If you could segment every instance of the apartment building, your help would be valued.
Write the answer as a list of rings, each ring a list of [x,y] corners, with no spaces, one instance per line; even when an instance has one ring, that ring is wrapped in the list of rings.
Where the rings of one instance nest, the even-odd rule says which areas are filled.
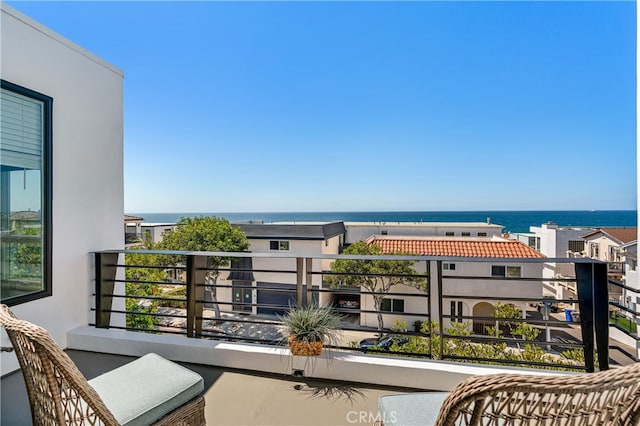
[[[493,310],[497,302],[494,298],[499,298],[505,303],[509,303],[509,299],[520,298],[540,299],[543,295],[542,286],[542,263],[529,263],[525,260],[545,257],[521,242],[497,237],[491,238],[372,236],[366,243],[378,245],[384,254],[402,253],[441,258],[442,267],[438,268],[438,260],[416,263],[415,270],[422,274],[430,273],[429,284],[430,301],[438,300],[438,281],[442,281],[443,314],[451,316],[449,321],[462,321],[461,316],[493,317]],[[423,316],[407,317],[407,313],[425,314],[428,309],[436,316],[438,312],[438,306],[427,306],[426,300],[420,297],[421,291],[413,287],[398,285],[392,292],[397,294],[391,297],[391,311],[384,315],[385,324],[392,324],[398,316],[393,313],[402,313],[405,320],[424,320]],[[361,325],[376,326],[376,314],[362,314]],[[373,309],[373,297],[363,295],[361,302],[363,310]],[[481,332],[486,324],[481,320],[474,320],[474,330]],[[527,309],[527,302],[513,302],[516,307],[521,308],[524,316]],[[470,261],[460,262],[456,260],[462,257],[476,258],[478,262]]]
[[[316,223],[305,222],[301,223],[241,223],[233,224],[246,232],[250,252],[277,254],[277,259],[256,257],[239,259],[233,266],[242,270],[254,269],[252,273],[232,271],[227,277],[222,277],[220,283],[231,283],[231,289],[219,289],[219,298],[233,301],[231,305],[227,305],[227,310],[265,314],[281,314],[288,305],[296,303],[296,283],[300,278],[296,273],[298,259],[306,255],[310,256],[322,254],[338,254],[344,242],[345,227],[343,222]],[[330,266],[330,259],[315,259],[309,267],[316,271],[329,270]],[[312,280],[312,287],[316,289],[321,286],[322,279],[321,275],[313,275]],[[259,303],[261,307],[250,306],[251,303]],[[275,270],[281,272],[259,272],[266,270]],[[324,304],[329,303],[323,298],[320,302]]]

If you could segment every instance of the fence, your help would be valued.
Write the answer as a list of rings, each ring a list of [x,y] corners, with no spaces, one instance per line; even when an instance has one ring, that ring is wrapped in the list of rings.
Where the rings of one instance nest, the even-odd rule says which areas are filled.
[[[283,340],[278,314],[285,314],[290,305],[315,303],[331,307],[342,319],[343,341],[335,350],[376,352],[389,355],[546,368],[566,368],[594,372],[596,361],[601,369],[608,369],[608,298],[606,264],[586,258],[559,259],[447,258],[420,256],[356,256],[338,255],[298,256],[294,254],[186,252],[174,251],[116,250],[95,253],[95,327],[122,328],[144,332],[184,334],[187,338],[207,338],[279,345]],[[573,263],[576,279],[564,279],[575,284],[579,298],[554,301],[563,310],[553,313],[542,293],[543,285],[556,280],[542,277],[543,264],[550,261]],[[332,270],[332,263],[341,259],[369,265],[375,262],[410,263],[410,270],[362,270],[350,272]],[[372,340],[382,334],[396,336],[389,347]],[[119,323],[114,318],[125,315],[128,321]],[[384,283],[400,282],[383,290]]]

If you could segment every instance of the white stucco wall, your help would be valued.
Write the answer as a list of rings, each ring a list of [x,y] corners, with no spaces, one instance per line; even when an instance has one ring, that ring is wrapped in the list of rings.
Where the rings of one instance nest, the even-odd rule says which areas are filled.
[[[92,250],[123,248],[123,72],[5,4],[1,4],[1,79],[53,97],[53,205],[52,296],[12,307],[17,316],[45,327],[62,347],[66,346],[66,334],[69,329],[88,324],[92,317],[93,265]],[[0,362],[2,375],[18,367],[13,354],[3,354]],[[3,332],[2,346],[9,344]]]
[[[393,328],[397,320],[404,321],[407,325],[409,331],[414,331],[414,321],[428,321],[428,318],[419,314],[426,314],[428,311],[428,306],[429,298],[425,297],[425,292],[419,290],[413,287],[402,285],[392,286],[390,292],[395,293],[403,293],[403,295],[390,295],[384,298],[395,299],[402,299],[404,302],[404,313],[386,313],[382,315],[384,326],[386,328]],[[378,318],[377,313],[362,313],[360,316],[360,325],[370,327],[378,327]],[[363,294],[361,297],[361,310],[376,310],[374,301],[372,296]],[[362,291],[367,291],[363,288]]]
[[[322,240],[291,240],[284,238],[275,238],[271,240],[261,239],[249,239],[250,246],[248,250],[258,253],[277,253],[282,255],[291,254],[292,258],[254,258],[253,263],[255,269],[271,270],[296,270],[296,258],[308,256],[316,256],[324,253],[325,242]],[[283,273],[267,273],[255,272],[254,276],[257,281],[285,283],[296,284],[296,275]],[[270,250],[270,240],[289,241],[289,251]],[[313,259],[313,270],[318,272],[322,270],[322,259]],[[313,277],[313,285],[321,285],[321,276],[317,275]]]
[[[540,252],[550,258],[568,258],[567,253],[569,241],[584,241],[583,236],[592,231],[594,228],[582,227],[560,227],[554,223],[550,223],[539,226],[531,226],[530,231],[540,238]],[[546,278],[552,278],[557,276],[574,277],[576,272],[572,263],[547,263],[542,274]],[[558,295],[564,290],[558,289]],[[587,250],[587,246],[585,242],[585,250]]]

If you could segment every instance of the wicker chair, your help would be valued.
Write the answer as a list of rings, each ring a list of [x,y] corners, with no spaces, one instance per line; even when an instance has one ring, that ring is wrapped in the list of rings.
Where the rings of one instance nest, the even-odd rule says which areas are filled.
[[[85,378],[65,352],[55,343],[46,330],[30,323],[16,318],[6,305],[0,305],[0,325],[6,330],[17,356],[24,377],[31,408],[33,425],[134,425],[147,424],[179,426],[191,425],[204,426],[204,398],[200,395],[203,386],[201,376],[154,354],[147,355],[90,381]],[[154,409],[132,413],[131,405],[141,404],[140,399],[147,405],[155,405]],[[154,386],[144,386],[147,378],[161,381]],[[176,386],[183,386],[180,394],[176,394]],[[145,372],[150,367],[157,371]],[[120,398],[130,398],[124,401],[116,401]],[[165,383],[171,389],[163,389]],[[163,375],[165,368],[168,375]]]
[[[384,424],[453,426],[470,425],[546,425],[550,426],[625,425],[640,425],[640,362],[630,365],[596,373],[575,375],[556,375],[550,376],[519,374],[500,374],[472,377],[460,382],[449,394],[440,392],[382,396],[379,401],[381,417]],[[420,411],[421,406],[427,409],[404,418],[402,412],[407,410]]]

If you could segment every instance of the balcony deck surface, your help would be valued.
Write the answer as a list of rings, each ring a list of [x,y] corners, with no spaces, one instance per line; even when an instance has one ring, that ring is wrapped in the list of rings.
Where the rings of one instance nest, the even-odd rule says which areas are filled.
[[[377,386],[373,384],[358,384],[281,376],[192,364],[182,364],[202,375],[205,381],[206,417],[208,426],[221,425],[299,425],[372,425],[377,414],[377,402],[380,395],[408,392],[412,390]],[[2,378],[0,391],[1,401],[0,422],[1,426],[27,426],[32,424],[26,392],[21,374],[16,372]],[[126,363],[134,358],[129,357],[71,350],[67,352],[85,376],[89,379]]]

